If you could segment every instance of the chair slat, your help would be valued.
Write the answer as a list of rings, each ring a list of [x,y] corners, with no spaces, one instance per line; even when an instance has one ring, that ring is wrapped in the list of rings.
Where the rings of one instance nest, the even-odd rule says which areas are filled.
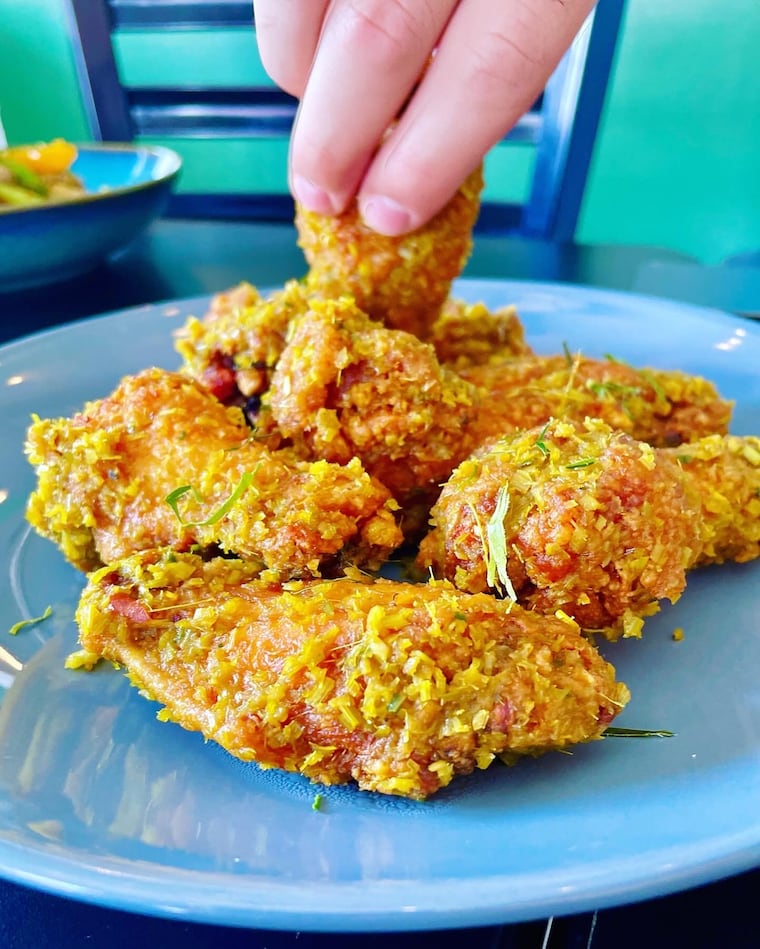
[[[196,137],[240,137],[252,138],[290,135],[298,101],[276,89],[229,89],[209,90],[188,88],[184,89],[139,88],[128,91],[128,103],[136,135]]]
[[[179,0],[110,0],[113,29],[144,29],[159,28],[184,29],[204,29],[216,27],[251,27],[253,23],[253,4],[250,0]]]

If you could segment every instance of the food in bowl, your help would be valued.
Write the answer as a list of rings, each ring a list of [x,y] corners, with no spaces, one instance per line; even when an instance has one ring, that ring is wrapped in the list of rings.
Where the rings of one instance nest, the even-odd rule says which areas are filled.
[[[84,184],[71,170],[78,153],[77,147],[72,143],[59,138],[46,143],[16,146],[0,150],[0,212],[32,207],[69,200],[82,196],[85,192]]]

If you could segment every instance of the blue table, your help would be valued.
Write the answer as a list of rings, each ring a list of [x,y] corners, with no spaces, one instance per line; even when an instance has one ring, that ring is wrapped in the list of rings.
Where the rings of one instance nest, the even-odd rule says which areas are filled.
[[[392,944],[394,949],[468,947],[477,949],[626,949],[647,943],[653,948],[688,945],[689,949],[756,949],[760,944],[760,931],[753,899],[760,890],[760,869],[672,897],[592,913],[509,926],[447,932],[341,935],[247,931],[135,915],[64,899],[0,881],[0,948],[5,949],[102,949],[179,946],[183,949],[238,949],[314,949],[318,947],[378,949]],[[259,286],[276,285],[304,271],[304,263],[290,226],[188,222],[162,220],[118,257],[86,276],[65,284],[0,296],[0,342],[59,324],[130,306],[215,292],[246,278]],[[704,303],[738,313],[760,312],[760,271],[752,267],[705,268],[686,256],[644,247],[582,247],[484,235],[477,238],[466,276],[569,282],[634,291]]]

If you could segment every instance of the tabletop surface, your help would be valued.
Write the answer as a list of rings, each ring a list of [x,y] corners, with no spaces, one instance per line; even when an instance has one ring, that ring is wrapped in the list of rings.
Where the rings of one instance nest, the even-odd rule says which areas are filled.
[[[465,946],[477,949],[625,949],[648,942],[652,947],[682,945],[697,949],[727,946],[738,949],[760,946],[760,933],[753,900],[760,884],[760,869],[714,884],[661,899],[576,916],[501,927],[433,933],[316,934],[237,930],[125,913],[45,894],[8,882],[0,882],[0,945],[1,949],[132,947],[137,943],[152,947],[284,949],[361,946],[371,949],[392,944],[394,949]],[[122,254],[87,275],[67,283],[0,296],[0,342],[74,320],[137,305],[217,292],[245,279],[261,287],[277,285],[304,272],[305,265],[291,226],[162,220]],[[642,247],[580,247],[485,235],[478,236],[465,276],[566,282],[648,293],[750,314],[760,312],[760,269],[749,267],[706,268],[682,254]]]

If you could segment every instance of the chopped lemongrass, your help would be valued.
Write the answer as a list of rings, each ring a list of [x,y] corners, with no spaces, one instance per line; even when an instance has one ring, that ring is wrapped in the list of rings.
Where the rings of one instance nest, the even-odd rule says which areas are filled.
[[[486,524],[485,535],[487,550],[486,564],[487,570],[487,582],[490,587],[498,588],[514,602],[518,601],[517,596],[507,571],[507,546],[504,519],[508,511],[510,501],[508,489],[503,485],[497,490],[496,505],[493,513]]]
[[[175,515],[183,527],[201,527],[214,525],[226,515],[249,487],[253,478],[253,472],[244,472],[241,476],[240,481],[230,495],[209,517],[202,521],[193,522],[184,520],[178,508],[178,502],[186,494],[192,491],[198,499],[197,490],[191,485],[184,485],[175,489],[166,496],[165,501],[172,509]]]
[[[19,621],[9,628],[10,635],[15,635],[22,629],[42,622],[49,618],[52,614],[52,606],[48,605],[40,616]]]

